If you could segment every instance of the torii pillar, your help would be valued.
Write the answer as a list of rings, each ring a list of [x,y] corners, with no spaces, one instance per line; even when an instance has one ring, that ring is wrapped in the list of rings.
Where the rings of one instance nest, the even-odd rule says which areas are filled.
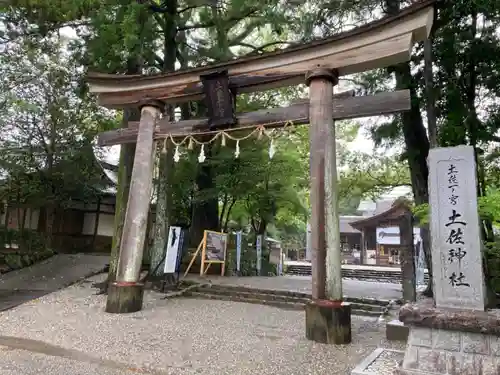
[[[108,291],[108,297],[105,311],[111,313],[129,313],[138,311],[142,309],[144,286],[140,281],[140,274],[143,256],[144,245],[147,229],[148,216],[151,196],[153,173],[154,139],[155,126],[164,106],[161,102],[149,101],[141,104],[141,115],[138,132],[137,143],[133,165],[128,201],[121,241],[116,281],[111,284]]]
[[[309,110],[310,126],[310,169],[311,187],[310,191],[311,213],[312,280],[312,301],[306,307],[306,338],[317,342],[333,344],[347,344],[351,342],[351,306],[343,301],[341,266],[340,234],[339,227],[335,130],[333,116],[333,88],[338,82],[338,75],[336,71],[324,69],[318,69],[307,73],[305,82],[309,85],[310,106]]]

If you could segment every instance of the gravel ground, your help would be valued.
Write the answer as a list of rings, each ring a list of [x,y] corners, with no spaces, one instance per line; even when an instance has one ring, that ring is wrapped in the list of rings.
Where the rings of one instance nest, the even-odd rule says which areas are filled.
[[[96,366],[105,368],[107,372],[99,370],[100,374],[128,374],[128,368],[135,368],[132,373],[204,375],[247,374],[299,375],[310,374],[348,374],[350,370],[377,347],[402,349],[401,345],[385,342],[385,327],[372,318],[353,317],[353,344],[346,346],[323,345],[307,341],[304,336],[304,313],[242,303],[181,298],[164,300],[160,293],[146,292],[144,309],[137,313],[122,315],[107,314],[103,311],[106,296],[95,296],[90,282],[103,280],[104,274],[55,293],[50,294],[0,314],[0,345],[11,346],[9,336],[42,341],[48,345],[34,341],[29,347],[15,346],[16,350],[1,351],[0,374],[19,375],[39,373],[64,374],[95,374]],[[70,359],[61,358],[54,345],[62,348],[58,352],[69,352]],[[37,368],[37,358],[40,354],[42,366]],[[112,366],[123,364],[121,372]],[[89,355],[104,362],[88,360]],[[78,365],[71,360],[76,358],[82,365]],[[35,368],[24,368],[32,364]]]
[[[87,375],[91,374],[108,375],[133,375],[138,373],[121,369],[111,369],[94,364],[88,363],[57,357],[48,356],[23,350],[14,350],[10,348],[0,346],[0,374],[4,375],[38,375],[42,374],[59,375]]]

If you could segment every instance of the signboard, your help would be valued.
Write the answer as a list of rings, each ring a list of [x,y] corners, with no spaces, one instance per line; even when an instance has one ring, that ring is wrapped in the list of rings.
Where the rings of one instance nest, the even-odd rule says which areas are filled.
[[[225,261],[227,241],[227,234],[219,232],[205,230],[204,235],[203,256],[204,262],[223,262]]]
[[[238,231],[236,234],[236,268],[237,272],[240,272],[241,264],[241,260],[242,240],[242,231]]]
[[[376,236],[377,244],[384,245],[400,245],[400,234],[399,227],[381,227],[383,228],[378,227],[376,230]],[[413,228],[414,244],[420,237],[420,228]]]
[[[201,253],[200,275],[205,275],[212,263],[217,263],[221,264],[221,275],[224,275],[225,271],[225,263],[227,244],[227,234],[220,232],[205,230],[203,239],[200,243],[187,268],[184,274],[185,277],[194,263],[199,253]]]
[[[400,243],[400,238],[399,227],[387,227],[383,228],[376,228],[376,236],[377,242],[378,244],[389,245],[399,245]]]
[[[260,275],[261,271],[262,251],[262,235],[257,235],[256,240],[256,247],[257,261],[256,266],[257,270],[257,274]]]
[[[180,251],[182,247],[182,240],[181,242],[182,231],[181,227],[175,226],[171,226],[169,230],[166,253],[164,268],[164,274],[172,274],[177,271],[177,267],[179,255]]]

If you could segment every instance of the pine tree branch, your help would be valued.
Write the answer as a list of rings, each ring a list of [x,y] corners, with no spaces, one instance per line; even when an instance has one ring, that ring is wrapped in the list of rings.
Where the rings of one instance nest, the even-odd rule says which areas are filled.
[[[159,68],[163,67],[164,63],[164,60],[160,57],[157,55],[155,55],[155,62],[161,67]]]
[[[282,44],[293,44],[292,42],[286,41],[277,41],[275,42],[270,42],[258,47],[255,46],[247,43],[241,42],[233,44],[230,45],[233,46],[240,46],[250,48],[253,50],[247,54],[249,54],[249,55],[257,53],[261,53],[265,52],[264,49],[265,49],[272,46]]]
[[[161,32],[163,33],[165,32],[164,21],[162,18],[161,14],[155,12],[153,15],[155,19],[155,20],[160,28]]]
[[[193,30],[193,29],[208,28],[213,27],[217,24],[215,20],[211,20],[211,21],[204,23],[200,24],[186,25],[178,28],[178,31]],[[246,18],[259,11],[259,9],[255,8],[251,8],[245,13],[243,13],[238,15],[232,16],[225,20],[223,21],[230,23],[236,21],[240,21]]]
[[[203,4],[188,6],[182,9],[178,10],[178,14],[180,14],[190,10],[195,9],[200,7],[209,6],[208,2],[207,4]]]

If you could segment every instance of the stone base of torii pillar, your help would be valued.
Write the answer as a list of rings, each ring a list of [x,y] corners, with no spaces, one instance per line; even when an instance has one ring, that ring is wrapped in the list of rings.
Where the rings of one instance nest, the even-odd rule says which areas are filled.
[[[316,300],[307,304],[305,308],[306,316],[306,338],[316,342],[328,344],[346,344],[350,343],[352,339],[351,332],[351,304],[344,302],[339,302],[327,300]]]
[[[137,282],[138,283],[113,282],[108,287],[108,296],[105,311],[109,313],[130,313],[140,311],[142,308],[144,292],[144,284]]]

